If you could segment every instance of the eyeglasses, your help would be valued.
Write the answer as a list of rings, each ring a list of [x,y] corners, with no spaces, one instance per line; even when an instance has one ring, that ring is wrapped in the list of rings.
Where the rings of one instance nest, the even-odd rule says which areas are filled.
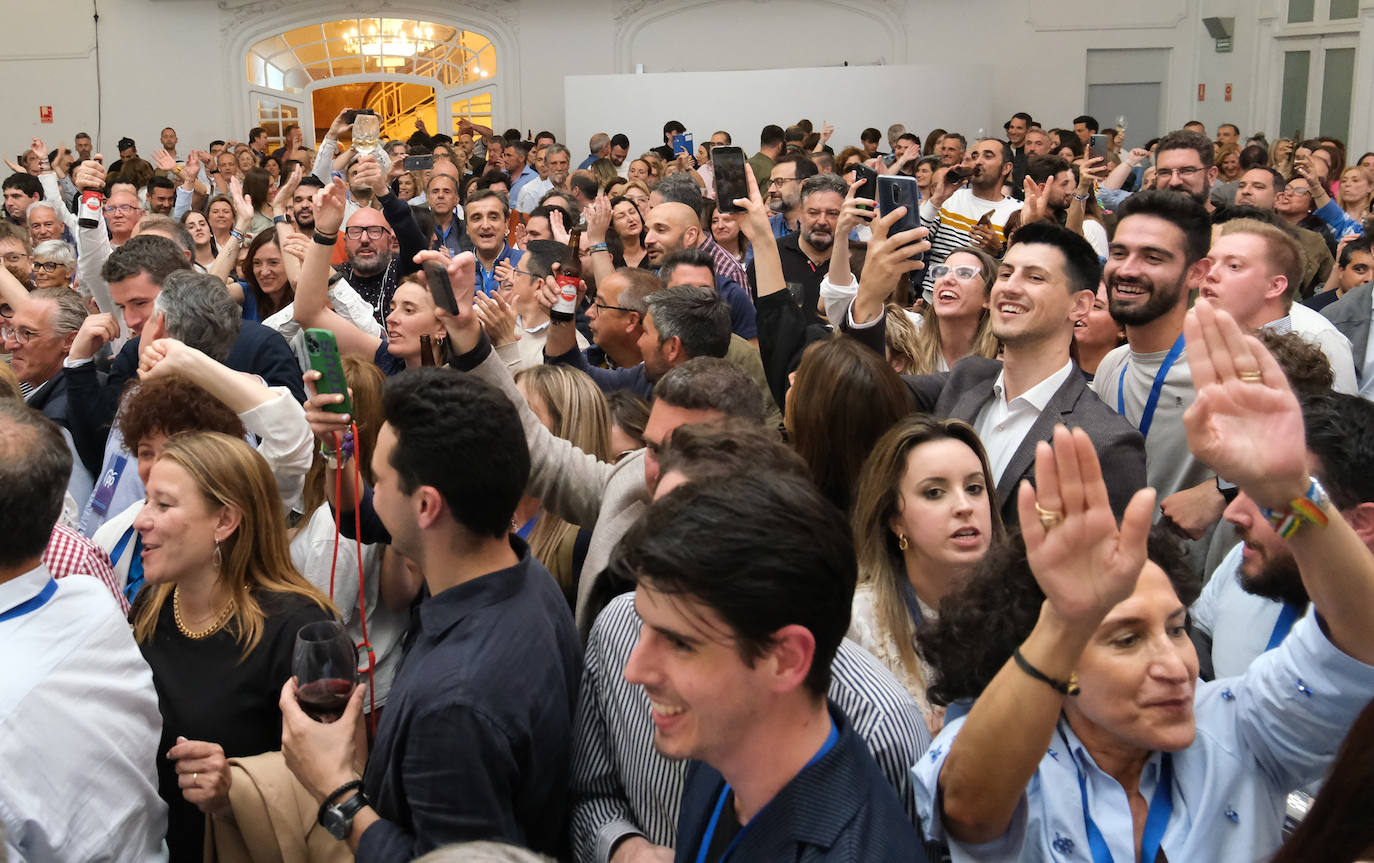
[[[31,258],[31,255],[27,253],[6,253],[1,256],[6,264],[16,264],[26,259]]]
[[[599,299],[592,303],[598,314],[603,313],[608,310],[614,310],[627,313],[632,312],[639,312],[640,310],[606,304]]]
[[[17,329],[8,325],[0,325],[0,338],[7,342],[14,342],[20,345],[25,345],[32,339],[42,337],[43,333],[25,328]]]
[[[374,225],[372,226],[351,226],[346,228],[345,231],[347,238],[356,240],[362,237],[365,232],[369,239],[378,240],[388,233],[387,227]]]
[[[789,182],[797,182],[797,178],[790,178],[786,177],[782,178],[778,178],[770,177],[767,183],[768,188],[781,186],[783,184]]]
[[[34,263],[34,268],[41,271],[51,273],[55,272],[59,269],[64,269],[68,266],[64,263],[53,261],[40,261]]]
[[[104,207],[104,212],[108,215],[127,215],[139,209],[137,206],[124,204],[126,205],[108,205]]]
[[[1196,166],[1190,166],[1176,169],[1172,169],[1156,168],[1156,178],[1169,179],[1175,176],[1181,179],[1188,179],[1197,175],[1207,170]]]
[[[932,277],[937,279],[942,277],[951,272],[959,279],[964,280],[970,280],[981,275],[981,268],[979,267],[965,265],[952,267],[945,264],[939,264],[931,268],[931,273]]]
[[[1290,187],[1286,187],[1280,192],[1292,195],[1307,196],[1312,194],[1310,188],[1303,186],[1294,186]]]

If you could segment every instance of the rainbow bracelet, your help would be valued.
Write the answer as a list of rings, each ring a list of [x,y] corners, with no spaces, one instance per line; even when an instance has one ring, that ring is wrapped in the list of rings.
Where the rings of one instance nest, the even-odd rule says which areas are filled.
[[[1329,523],[1329,518],[1322,509],[1329,503],[1329,498],[1325,490],[1316,478],[1311,478],[1309,487],[1304,496],[1290,500],[1287,511],[1278,511],[1262,508],[1261,512],[1274,528],[1277,534],[1285,540],[1295,535],[1305,521],[1325,528]]]

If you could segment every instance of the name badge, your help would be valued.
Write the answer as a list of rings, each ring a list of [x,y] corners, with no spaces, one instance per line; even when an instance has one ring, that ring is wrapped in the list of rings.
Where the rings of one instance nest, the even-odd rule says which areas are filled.
[[[103,518],[107,513],[123,471],[127,464],[128,458],[122,455],[115,458],[110,467],[103,474],[94,492],[91,502],[92,510]]]

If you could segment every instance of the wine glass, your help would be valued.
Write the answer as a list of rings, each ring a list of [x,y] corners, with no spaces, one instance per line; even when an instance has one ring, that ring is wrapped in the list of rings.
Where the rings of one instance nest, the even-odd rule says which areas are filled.
[[[352,128],[353,146],[356,152],[360,154],[368,153],[376,149],[379,140],[380,130],[380,117],[374,113],[360,113],[356,115]]]
[[[292,667],[297,685],[297,699],[304,711],[317,721],[329,723],[338,719],[344,711],[357,680],[357,655],[355,646],[344,627],[335,621],[319,621],[304,625],[298,632],[294,646]]]

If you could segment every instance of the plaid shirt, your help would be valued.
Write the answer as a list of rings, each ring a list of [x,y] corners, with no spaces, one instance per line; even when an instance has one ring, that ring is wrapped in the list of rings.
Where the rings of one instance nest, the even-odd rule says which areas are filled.
[[[714,265],[715,276],[718,280],[727,279],[734,280],[744,291],[747,297],[753,295],[747,274],[743,266],[726,250],[715,241],[707,231],[704,240],[699,244],[699,248],[711,255]]]
[[[129,603],[124,596],[107,555],[103,550],[81,534],[59,522],[54,528],[42,558],[52,576],[59,579],[74,574],[89,575],[100,580],[117,600],[123,613],[128,614]]]

